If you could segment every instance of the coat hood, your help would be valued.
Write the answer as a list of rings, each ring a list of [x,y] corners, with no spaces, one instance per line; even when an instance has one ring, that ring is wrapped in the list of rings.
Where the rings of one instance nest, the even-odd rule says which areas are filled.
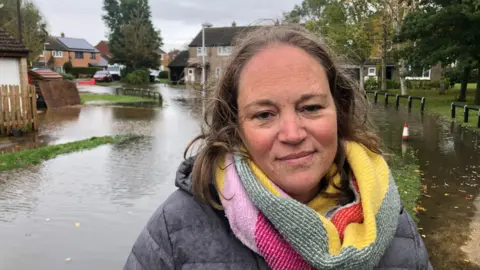
[[[193,195],[192,188],[192,174],[193,166],[195,161],[195,157],[189,157],[181,163],[177,170],[175,182],[175,186],[184,191],[192,195]]]

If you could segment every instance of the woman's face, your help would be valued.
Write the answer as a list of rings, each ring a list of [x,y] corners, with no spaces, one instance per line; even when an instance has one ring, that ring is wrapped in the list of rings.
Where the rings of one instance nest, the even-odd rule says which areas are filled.
[[[238,98],[237,102],[241,133],[246,147],[254,161],[265,174],[278,186],[284,191],[297,200],[305,203],[312,199],[318,192],[319,183],[330,167],[334,160],[337,149],[337,113],[325,70],[316,60],[301,49],[288,45],[274,45],[263,50],[254,56],[246,65],[242,71],[240,77]]]

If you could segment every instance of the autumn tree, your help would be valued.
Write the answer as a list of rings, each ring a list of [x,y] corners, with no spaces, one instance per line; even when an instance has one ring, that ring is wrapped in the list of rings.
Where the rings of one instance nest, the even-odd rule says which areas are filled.
[[[44,44],[48,36],[46,29],[47,24],[45,19],[41,14],[39,10],[35,5],[35,4],[29,1],[23,1],[21,6],[22,32],[22,41],[26,48],[30,50],[29,57],[29,61],[36,61],[42,53],[44,49]],[[2,0],[3,7],[0,10],[0,27],[4,28],[8,32],[13,36],[17,38],[18,36],[18,18],[16,8],[16,0]]]

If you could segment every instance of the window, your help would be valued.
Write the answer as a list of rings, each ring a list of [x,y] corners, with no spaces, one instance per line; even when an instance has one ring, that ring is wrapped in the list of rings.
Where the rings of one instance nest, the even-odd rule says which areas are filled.
[[[231,55],[232,51],[232,47],[230,46],[226,47],[218,47],[218,55],[223,56],[227,56]]]
[[[429,70],[423,70],[422,75],[423,78],[430,78],[431,73],[431,69],[427,69]]]
[[[203,47],[197,47],[197,56],[202,56],[206,55],[204,50],[203,49],[202,51]]]
[[[94,53],[90,53],[90,59],[96,59],[96,54]]]
[[[75,59],[83,59],[84,57],[84,53],[82,52],[75,52]]]
[[[420,70],[414,71],[412,73],[412,68],[411,66],[407,66],[406,68],[409,73],[410,71],[410,75],[405,78],[408,80],[430,80],[431,78],[431,68],[425,69],[427,68],[423,68],[420,72]]]
[[[52,55],[56,58],[62,58],[63,56],[63,52],[61,51],[52,51]]]
[[[189,74],[193,74],[193,69],[189,69],[188,72]]]
[[[376,76],[376,67],[369,67],[368,70],[368,76]]]
[[[217,67],[216,70],[215,75],[217,79],[220,78],[222,71],[223,70],[219,67]]]
[[[42,51],[40,55],[38,56],[40,57],[44,57],[45,55],[45,51]]]

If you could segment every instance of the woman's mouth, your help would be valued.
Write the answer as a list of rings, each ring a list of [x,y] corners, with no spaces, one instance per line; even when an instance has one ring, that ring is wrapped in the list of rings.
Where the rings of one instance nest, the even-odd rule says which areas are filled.
[[[311,162],[313,158],[316,151],[304,151],[296,153],[295,153],[283,156],[277,159],[283,163],[290,165],[302,165]]]

